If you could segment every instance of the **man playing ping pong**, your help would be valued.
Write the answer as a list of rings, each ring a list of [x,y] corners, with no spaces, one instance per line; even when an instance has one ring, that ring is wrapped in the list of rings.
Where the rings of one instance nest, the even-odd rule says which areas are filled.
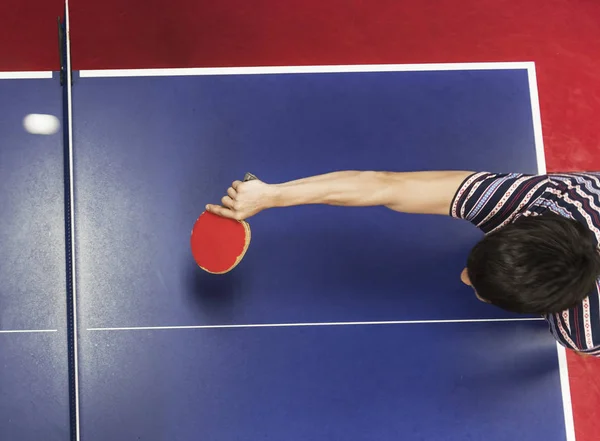
[[[278,184],[268,184],[259,180],[234,182],[219,205],[208,205],[206,210],[223,217],[244,220],[268,208],[315,204],[343,206],[385,206],[397,212],[446,215],[471,222],[487,235],[473,247],[461,276],[462,281],[473,288],[479,299],[512,312],[542,315],[548,322],[550,331],[560,344],[582,354],[600,356],[600,173],[581,173],[534,175],[455,171],[408,172],[340,171]]]

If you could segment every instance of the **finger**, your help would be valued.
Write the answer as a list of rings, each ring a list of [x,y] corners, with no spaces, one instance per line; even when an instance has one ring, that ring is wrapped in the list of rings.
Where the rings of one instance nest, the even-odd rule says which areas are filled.
[[[227,191],[228,196],[232,198],[233,199],[235,199],[237,195],[237,191],[234,188],[230,187]]]
[[[235,213],[230,209],[220,206],[210,204],[205,207],[208,212],[215,214],[222,217],[233,219],[235,218]]]
[[[234,205],[234,202],[232,198],[228,196],[224,196],[221,200],[223,206],[224,206],[231,209]]]
[[[233,189],[237,191],[238,187],[242,184],[242,181],[237,180],[233,182],[231,186]]]

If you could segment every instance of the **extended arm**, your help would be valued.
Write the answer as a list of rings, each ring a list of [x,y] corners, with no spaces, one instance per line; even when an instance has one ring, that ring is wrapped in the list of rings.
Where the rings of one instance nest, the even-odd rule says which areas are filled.
[[[235,181],[227,191],[227,195],[222,200],[222,205],[207,205],[208,210],[220,215],[237,219],[244,219],[254,215],[263,210],[276,207],[286,207],[310,204],[321,204],[341,206],[384,206],[396,211],[408,213],[435,214],[448,215],[453,198],[462,182],[473,172],[461,171],[388,172],[375,171],[339,171],[277,184],[267,184],[259,180],[246,182]]]

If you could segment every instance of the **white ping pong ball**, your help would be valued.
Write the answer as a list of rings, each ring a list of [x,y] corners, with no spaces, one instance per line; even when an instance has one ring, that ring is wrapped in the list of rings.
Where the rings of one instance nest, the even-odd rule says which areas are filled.
[[[58,131],[60,127],[60,123],[59,119],[55,116],[47,114],[30,114],[25,117],[23,121],[23,125],[26,131],[32,134],[41,135],[50,135],[54,134]]]

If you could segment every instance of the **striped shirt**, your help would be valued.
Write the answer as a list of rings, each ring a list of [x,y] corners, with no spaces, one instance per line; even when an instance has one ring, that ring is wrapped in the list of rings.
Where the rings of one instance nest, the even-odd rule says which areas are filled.
[[[451,216],[469,221],[487,234],[515,221],[522,216],[533,216],[549,212],[579,221],[591,229],[600,245],[600,172],[536,175],[512,174],[497,174],[485,172],[480,172],[471,175],[463,182],[457,192],[451,207]],[[576,306],[561,313],[545,315],[550,331],[559,343],[567,348],[591,355],[600,357],[600,278],[593,292]]]

